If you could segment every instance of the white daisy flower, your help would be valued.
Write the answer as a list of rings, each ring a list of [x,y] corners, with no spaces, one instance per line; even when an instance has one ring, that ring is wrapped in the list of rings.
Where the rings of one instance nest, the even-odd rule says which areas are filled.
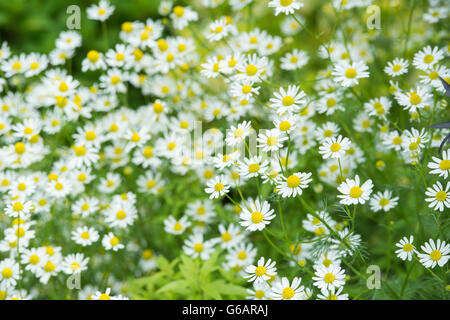
[[[387,191],[375,193],[370,200],[370,205],[371,209],[375,212],[382,210],[385,212],[387,212],[397,206],[399,198],[400,197],[393,197],[392,195],[392,191],[388,190],[385,190]]]
[[[404,237],[395,245],[401,249],[396,250],[395,253],[396,253],[398,258],[405,260],[411,261],[412,259],[412,255],[417,252],[413,243],[415,237],[411,236],[410,236],[408,240],[408,237]]]
[[[304,286],[300,285],[301,283],[301,277],[294,277],[290,284],[287,277],[283,277],[278,280],[272,285],[272,289],[271,296],[274,300],[305,300],[306,297],[304,291]]]
[[[275,151],[276,151],[283,147],[283,143],[281,143],[289,138],[285,135],[285,133],[277,129],[272,129],[270,130],[261,130],[256,140],[260,143],[257,145],[260,149],[261,147],[264,152]]]
[[[385,73],[392,77],[396,77],[403,74],[407,73],[409,64],[408,60],[406,60],[402,58],[396,58],[392,61],[387,63],[387,65],[384,69]]]
[[[275,108],[278,115],[283,115],[287,113],[291,114],[300,110],[300,107],[306,103],[303,98],[307,95],[303,92],[305,91],[300,91],[300,86],[290,85],[287,90],[280,88],[280,92],[275,92],[274,94],[275,98],[270,98],[270,107]]]
[[[303,190],[307,188],[309,184],[312,180],[310,178],[312,174],[311,173],[297,172],[287,177],[283,176],[281,177],[281,181],[277,184],[276,189],[277,193],[281,195],[283,198],[288,197],[295,197],[302,194]]]
[[[429,174],[438,174],[440,178],[442,176],[446,180],[450,172],[450,150],[447,150],[442,152],[442,159],[432,156],[432,161],[428,163],[428,168],[432,169]]]
[[[360,185],[360,180],[357,174],[354,179],[347,178],[345,182],[342,182],[337,190],[343,194],[336,196],[341,199],[340,203],[345,205],[358,204],[363,204],[368,201],[372,192],[373,184],[371,178],[364,182],[364,184]]]
[[[434,268],[437,264],[439,267],[443,267],[446,264],[450,257],[450,244],[448,244],[444,241],[437,239],[436,244],[433,239],[428,239],[430,240],[420,247],[426,253],[418,253],[418,257],[423,265],[427,268]]]
[[[340,82],[343,87],[350,87],[354,86],[358,84],[358,79],[365,78],[369,77],[368,66],[364,62],[360,61],[355,62],[351,63],[345,60],[337,63],[334,68],[332,74],[335,78],[334,77],[335,81]]]
[[[425,193],[425,195],[429,197],[424,200],[430,202],[429,207],[437,211],[444,211],[444,208],[450,208],[450,191],[449,193],[450,186],[450,182],[447,182],[445,189],[438,180],[432,187],[428,187]]]
[[[319,153],[322,154],[322,155],[324,159],[333,158],[341,158],[346,152],[350,147],[351,141],[346,137],[342,137],[340,134],[337,138],[335,137],[327,138],[323,141],[321,146],[319,148]]]
[[[265,282],[275,276],[276,276],[277,272],[276,273],[277,268],[275,267],[276,263],[269,258],[265,263],[265,258],[261,257],[257,262],[256,266],[254,265],[247,266],[244,271],[249,275],[243,277],[250,279],[247,281],[258,283]]]
[[[259,200],[254,201],[250,198],[247,203],[248,207],[244,207],[240,215],[240,225],[247,228],[245,229],[252,232],[257,230],[260,231],[264,229],[275,217],[274,210],[270,208],[270,204],[266,201],[261,204]]]
[[[225,177],[226,176],[221,175],[210,179],[207,183],[207,187],[205,188],[205,192],[211,195],[209,197],[210,199],[219,198],[223,196],[223,195],[228,193],[230,189],[230,187]]]
[[[345,271],[340,266],[330,265],[329,267],[319,266],[315,271],[315,276],[311,278],[316,282],[312,284],[322,290],[333,290],[342,286],[345,284]]]
[[[435,64],[437,63],[444,58],[444,55],[443,50],[437,47],[426,46],[425,48],[418,52],[414,55],[413,64],[416,68],[426,71],[427,70]]]
[[[289,14],[293,14],[296,10],[300,9],[304,4],[298,0],[273,0],[268,3],[269,8],[270,7],[276,8],[275,9],[275,16],[276,16],[281,13],[283,13],[287,15]]]

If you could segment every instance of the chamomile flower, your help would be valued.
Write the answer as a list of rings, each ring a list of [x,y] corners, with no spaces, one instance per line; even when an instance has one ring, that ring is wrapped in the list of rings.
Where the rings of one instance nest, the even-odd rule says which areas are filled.
[[[442,159],[434,156],[432,156],[432,160],[428,164],[428,168],[432,169],[431,171],[430,169],[430,174],[436,174],[445,179],[447,179],[448,176],[450,172],[450,150],[447,150],[442,152]]]
[[[425,193],[425,195],[429,197],[424,200],[431,203],[427,206],[437,211],[444,211],[444,208],[450,208],[450,182],[447,183],[444,189],[443,185],[438,181],[431,187],[428,187]]]
[[[309,57],[305,51],[295,49],[291,52],[289,52],[281,58],[280,59],[281,65],[280,63],[280,68],[284,70],[294,70],[299,69],[306,65],[309,61]]]
[[[260,144],[256,145],[263,150],[262,151],[266,152],[273,151],[271,152],[276,151],[282,148],[283,146],[283,141],[287,140],[288,138],[285,134],[285,133],[277,129],[273,129],[269,130],[260,130],[262,131],[258,134],[257,141]]]
[[[354,179],[349,179],[347,178],[345,182],[342,182],[337,190],[343,194],[336,196],[341,199],[340,203],[345,205],[358,204],[363,204],[368,201],[372,192],[373,186],[372,180],[370,178],[361,185],[360,183],[360,179],[357,174]]]
[[[230,146],[235,146],[239,144],[243,141],[244,141],[247,136],[250,135],[251,131],[251,122],[249,121],[243,121],[243,122],[239,124],[236,127],[232,125],[229,131],[227,131],[227,135],[225,139],[226,144]]]
[[[262,204],[258,199],[254,201],[250,198],[247,202],[248,207],[244,207],[240,215],[240,225],[247,228],[245,229],[252,232],[255,231],[260,231],[264,229],[275,217],[274,210],[270,208],[270,204],[265,200]]]
[[[277,193],[281,195],[283,198],[288,197],[295,197],[298,195],[302,195],[304,189],[306,189],[312,180],[310,178],[312,174],[303,172],[297,172],[292,174],[287,177],[283,176],[278,184],[277,183],[276,189]]]
[[[249,274],[244,277],[250,279],[247,281],[258,283],[265,282],[273,277],[277,275],[277,269],[275,266],[276,262],[269,258],[270,259],[264,260],[266,258],[262,257],[258,260],[256,265],[250,265],[245,268],[245,273]]]
[[[189,23],[190,22],[198,20],[198,16],[197,12],[193,11],[189,6],[184,7],[180,6],[175,6],[172,13],[170,14],[170,18],[171,18],[175,28],[180,30],[185,28]]]
[[[432,239],[428,239],[430,240],[420,247],[425,253],[419,253],[417,254],[420,261],[426,268],[433,268],[437,265],[440,267],[444,266],[450,258],[450,244],[448,244],[444,241],[437,239],[436,242]]]
[[[338,287],[340,288],[333,288],[332,290],[326,289],[321,289],[321,293],[317,295],[317,298],[321,300],[349,300],[347,292],[346,294],[342,293],[343,289],[343,287]]]
[[[206,37],[209,41],[218,41],[222,39],[228,35],[232,29],[230,24],[227,24],[227,22],[226,18],[221,18],[221,19],[213,21],[208,27],[206,33],[205,31]]]
[[[107,233],[102,239],[102,244],[106,250],[110,250],[117,251],[124,248],[124,244],[120,243],[120,239],[115,235],[111,232]]]
[[[401,75],[407,73],[408,71],[409,62],[406,60],[402,58],[396,58],[392,61],[387,63],[387,65],[384,69],[385,73],[392,77],[396,77]]]
[[[393,197],[392,195],[392,191],[388,190],[385,190],[387,191],[375,193],[370,200],[370,206],[372,211],[377,212],[382,210],[385,212],[387,212],[397,206],[399,198],[400,197]]]
[[[19,271],[19,264],[15,262],[13,258],[8,258],[1,261],[0,262],[0,283],[9,286],[14,287],[19,279],[20,276]]]
[[[63,259],[62,263],[61,268],[64,273],[69,274],[79,273],[85,270],[87,270],[87,265],[89,261],[89,258],[83,257],[85,256],[81,253],[78,253],[74,254],[70,254]]]
[[[369,77],[368,66],[364,62],[360,61],[355,62],[351,63],[347,61],[341,61],[336,64],[332,73],[334,77],[335,81],[339,82],[344,87],[351,87],[356,85],[359,83],[358,79]]]
[[[322,155],[324,159],[333,158],[341,158],[350,147],[351,143],[349,139],[340,135],[336,138],[336,137],[327,138],[323,141],[321,146],[319,148],[319,153],[322,154]]]
[[[205,188],[205,192],[209,194],[210,194],[209,198],[212,199],[221,197],[229,192],[230,187],[225,177],[226,176],[221,175],[211,179],[207,182],[207,187]]]
[[[239,175],[243,177],[244,178],[249,178],[256,177],[260,175],[266,171],[268,166],[268,161],[266,160],[263,161],[261,156],[255,156],[251,158],[246,158],[241,162],[239,162]]]
[[[345,270],[338,266],[334,265],[330,265],[329,267],[322,266],[318,266],[315,272],[315,276],[311,278],[314,280],[313,285],[317,287],[322,290],[333,290],[337,288],[342,287],[345,283]]]
[[[271,287],[265,282],[254,282],[253,284],[253,288],[251,289],[247,289],[249,296],[246,297],[247,300],[267,300],[271,298]]]
[[[261,82],[260,77],[262,77],[266,71],[266,68],[268,64],[268,61],[266,57],[259,57],[255,54],[249,55],[244,59],[238,62],[235,69],[239,72],[233,77],[238,81],[244,81]]]
[[[305,300],[304,288],[301,284],[301,278],[295,276],[290,284],[287,277],[283,277],[278,280],[273,284],[272,288],[271,297],[275,300]]]
[[[426,71],[427,70],[435,64],[437,63],[444,58],[443,50],[437,47],[426,46],[425,48],[418,52],[414,55],[413,64],[418,69]]]
[[[227,228],[222,224],[221,223],[218,227],[220,235],[220,236],[221,237],[217,238],[220,245],[223,249],[227,249],[228,250],[234,247],[240,242],[244,239],[244,235],[242,234],[241,230],[238,226],[234,224],[230,224]]]
[[[306,95],[304,91],[300,91],[300,86],[290,85],[286,91],[284,88],[280,88],[280,91],[274,93],[275,98],[270,98],[270,106],[276,109],[276,113],[279,115],[283,115],[287,113],[293,113],[299,111],[301,106],[305,104],[304,98]]]
[[[287,15],[289,14],[293,14],[296,10],[300,9],[304,4],[298,0],[273,0],[268,3],[269,8],[270,7],[276,8],[275,9],[275,16],[276,16],[281,13],[283,13]]]
[[[188,221],[186,216],[181,217],[180,219],[176,219],[172,216],[169,216],[168,218],[164,220],[164,230],[169,233],[177,235],[182,234],[190,225],[191,227],[191,222]]]
[[[411,261],[412,259],[413,254],[417,252],[413,243],[415,237],[411,236],[409,238],[407,237],[403,237],[397,244],[396,242],[396,247],[401,248],[395,251],[395,254],[396,252],[398,258],[402,260],[406,260]]]
[[[189,256],[195,258],[199,257],[203,260],[207,260],[214,251],[214,247],[217,242],[213,239],[205,241],[204,242],[203,235],[199,233],[195,233],[190,236],[185,242],[183,246],[183,251]]]
[[[102,21],[106,21],[113,13],[115,9],[115,7],[111,5],[109,1],[105,0],[100,0],[99,4],[90,6],[87,10],[88,19]]]
[[[84,226],[82,227],[78,227],[76,230],[72,231],[71,238],[74,242],[82,246],[88,246],[95,242],[99,239],[99,234],[95,229],[91,227]]]

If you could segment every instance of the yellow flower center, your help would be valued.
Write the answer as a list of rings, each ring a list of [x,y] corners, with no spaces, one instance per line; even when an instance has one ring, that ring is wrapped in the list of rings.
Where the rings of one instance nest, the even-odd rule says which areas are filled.
[[[435,80],[439,78],[439,74],[435,71],[433,71],[429,73],[429,77],[431,80]]]
[[[219,191],[223,190],[224,186],[223,184],[219,182],[220,183],[215,184],[215,188],[214,186],[215,191]]]
[[[434,57],[432,55],[428,54],[424,57],[424,62],[427,64],[429,64],[433,62],[434,61]]]
[[[193,248],[195,252],[199,253],[203,251],[204,249],[203,244],[201,243],[197,243],[193,246],[195,247]]]
[[[86,240],[90,238],[90,234],[87,232],[85,231],[81,233],[81,238]]]
[[[397,64],[395,65],[394,65],[392,70],[395,72],[397,72],[401,70],[402,68],[402,66]]]
[[[177,7],[174,7],[173,13],[179,18],[183,16],[184,12],[184,8],[180,6],[175,6]]]
[[[30,264],[31,264],[35,265],[39,263],[40,259],[38,255],[34,254],[30,256],[29,260]]]
[[[345,75],[348,78],[352,79],[356,77],[357,75],[357,73],[355,69],[354,68],[350,68],[346,70]]]
[[[255,163],[254,164],[250,164],[248,168],[248,169],[250,173],[254,173],[258,172],[259,168],[260,168],[259,164]]]
[[[260,276],[262,276],[267,273],[265,272],[267,271],[265,267],[263,266],[258,266],[255,270],[255,275]]]
[[[240,251],[237,256],[238,258],[238,259],[242,260],[246,259],[247,255],[245,251]]]
[[[290,6],[288,5],[292,4],[293,0],[280,0],[280,5],[283,6]]]
[[[290,188],[295,188],[299,186],[301,182],[301,179],[295,175],[292,175],[287,178],[287,186]]]
[[[123,220],[126,216],[126,212],[122,210],[119,210],[116,214],[116,218],[120,220]]]
[[[247,75],[252,76],[254,76],[258,71],[257,67],[253,65],[249,65],[246,67],[246,71]]]
[[[173,231],[177,231],[177,232],[182,230],[182,225],[178,222],[176,222],[173,229],[175,230]]]
[[[410,97],[410,102],[412,105],[416,105],[420,103],[421,103],[422,99],[421,98],[417,93],[413,92],[411,92]]]
[[[25,144],[21,142],[19,142],[15,144],[15,152],[18,154],[23,154],[25,152],[26,148]]]
[[[117,237],[113,237],[110,241],[110,244],[113,246],[115,246],[119,244],[119,239]]]
[[[99,52],[95,50],[92,50],[88,52],[87,57],[90,62],[95,63],[97,60],[98,62],[99,56],[100,58]]]
[[[403,246],[403,250],[407,252],[411,251],[413,249],[413,245],[409,243],[407,243]]]
[[[435,196],[438,201],[442,201],[446,200],[447,196],[447,193],[446,192],[442,190],[442,191],[437,192]]]
[[[358,186],[355,186],[350,189],[350,196],[353,198],[359,198],[362,194],[363,193],[362,189]]]
[[[330,283],[334,281],[335,279],[335,277],[333,273],[328,273],[324,276],[324,280],[326,283]]]
[[[261,223],[263,220],[263,216],[261,212],[257,211],[256,211],[252,213],[251,217],[251,221],[256,224]]]
[[[13,210],[17,212],[22,211],[24,208],[22,204],[23,203],[18,202],[15,202],[13,205]]]
[[[441,259],[442,255],[442,253],[438,250],[433,250],[430,254],[430,259],[434,260],[432,261],[437,261]]]
[[[222,234],[221,237],[224,242],[229,242],[232,238],[231,234],[228,232],[226,232]]]
[[[291,127],[291,123],[290,125],[289,121],[282,121],[279,125],[280,132],[281,131],[286,131],[290,129]]]
[[[291,106],[295,101],[293,97],[291,96],[285,96],[282,100],[282,104],[285,106]]]
[[[55,265],[50,261],[49,261],[45,264],[44,269],[47,272],[51,272],[55,270]]]
[[[96,133],[94,131],[90,130],[91,131],[87,131],[85,135],[86,139],[86,140],[91,141],[95,140],[96,138]]]
[[[74,271],[78,270],[80,267],[79,263],[75,262],[73,262],[70,266],[71,270]]]
[[[332,152],[336,152],[340,150],[341,148],[340,144],[338,143],[333,143],[330,148],[330,149]]]
[[[7,267],[2,270],[2,277],[7,279],[12,277],[13,273],[12,269]]]
[[[290,299],[295,295],[295,291],[290,287],[285,287],[287,288],[283,289],[282,294],[283,298],[286,299]]]
[[[122,80],[119,79],[121,78],[117,76],[113,76],[112,78],[111,76],[111,84],[116,85]]]
[[[441,161],[439,167],[440,165],[440,169],[446,171],[444,170],[449,170],[450,168],[450,160],[447,160],[445,159]]]

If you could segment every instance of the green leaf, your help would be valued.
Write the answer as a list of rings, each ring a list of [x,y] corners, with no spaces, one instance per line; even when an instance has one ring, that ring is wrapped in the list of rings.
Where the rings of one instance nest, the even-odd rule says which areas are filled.
[[[203,290],[205,299],[207,299],[211,298],[217,300],[222,300],[222,295],[221,297],[220,291],[216,283],[222,280],[220,280],[210,283],[205,283],[203,284],[201,289]]]
[[[219,268],[216,264],[220,251],[218,250],[216,250],[207,261],[204,262],[200,270],[200,274],[199,275],[201,279],[204,279],[208,277],[211,273]]]
[[[179,280],[171,282],[167,284],[161,288],[156,291],[156,294],[159,294],[164,292],[183,293],[185,292],[189,284],[188,281],[183,279],[184,280]]]
[[[247,290],[243,287],[237,285],[225,283],[221,283],[223,284],[216,285],[221,294],[223,294],[233,296],[233,298],[236,296],[245,296],[248,294]]]

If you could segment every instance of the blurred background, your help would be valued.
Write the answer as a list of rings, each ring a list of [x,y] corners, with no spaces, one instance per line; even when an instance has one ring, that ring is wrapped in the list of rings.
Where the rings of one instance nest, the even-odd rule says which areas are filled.
[[[87,19],[86,9],[93,4],[97,4],[99,0],[0,0],[0,42],[7,41],[11,48],[13,53],[22,52],[34,52],[49,53],[54,47],[55,40],[60,32],[67,30],[66,19],[71,15],[67,13],[67,8],[71,5],[79,5],[81,13],[81,30],[84,44],[89,43],[93,49],[98,42],[98,50],[102,48],[100,22]],[[114,14],[107,20],[108,34],[112,43],[116,42],[121,23],[125,21],[143,20],[147,18],[158,17],[157,9],[161,0],[109,0],[116,8]]]

